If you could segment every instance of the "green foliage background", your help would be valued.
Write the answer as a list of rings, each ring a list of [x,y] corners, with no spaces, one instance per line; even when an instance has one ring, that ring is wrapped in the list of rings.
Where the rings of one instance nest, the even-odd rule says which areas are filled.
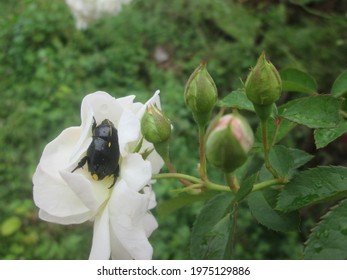
[[[79,109],[81,101],[86,94],[102,89],[115,97],[136,94],[139,101],[145,101],[156,89],[160,89],[163,107],[175,125],[171,148],[174,162],[181,172],[196,174],[197,152],[197,132],[192,117],[184,105],[183,96],[184,85],[191,72],[204,59],[208,61],[208,68],[217,85],[220,98],[242,85],[240,79],[245,79],[250,66],[254,64],[260,52],[266,50],[268,56],[278,69],[293,67],[309,72],[318,82],[319,92],[327,92],[335,79],[346,67],[347,55],[347,21],[345,13],[347,6],[344,1],[304,0],[282,1],[170,0],[135,0],[117,16],[103,18],[84,31],[76,31],[73,19],[64,1],[20,0],[16,1],[0,1],[0,259],[84,259],[88,257],[92,234],[92,224],[68,226],[50,224],[39,220],[32,199],[32,177],[44,146],[66,128],[80,123]],[[304,222],[300,233],[283,234],[267,230],[253,219],[249,212],[240,214],[238,218],[238,242],[235,248],[235,256],[240,259],[302,259],[301,243],[308,237],[309,229],[319,216],[327,210],[323,207],[312,207],[301,211],[301,217]],[[151,237],[155,259],[189,259],[189,234],[196,215],[201,208],[201,202],[166,216],[156,213],[160,227]],[[346,164],[345,142],[335,142],[318,153],[314,148],[312,136],[300,126],[291,138],[284,139],[289,146],[298,147],[317,155],[316,164]],[[171,198],[170,190],[179,185],[172,181],[161,181],[154,186],[158,202]],[[160,49],[168,53],[168,59],[161,63],[155,59],[155,52]],[[211,176],[219,180],[217,173],[211,168]],[[285,95],[283,99],[291,98]]]

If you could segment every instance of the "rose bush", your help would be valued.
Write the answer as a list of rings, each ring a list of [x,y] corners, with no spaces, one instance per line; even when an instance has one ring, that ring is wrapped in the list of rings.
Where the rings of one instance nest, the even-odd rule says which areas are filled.
[[[159,173],[163,161],[153,148],[153,145],[144,140],[141,133],[141,119],[147,106],[151,104],[160,107],[159,91],[145,104],[134,102],[134,95],[116,99],[105,92],[100,91],[88,95],[83,99],[81,109],[81,126],[67,128],[56,138],[45,147],[33,178],[33,193],[35,204],[40,208],[39,217],[44,220],[55,223],[64,224],[78,224],[90,220],[94,221],[94,231],[90,259],[151,259],[153,250],[147,239],[157,227],[157,223],[154,217],[150,212],[156,205],[155,195],[151,188],[153,174]],[[86,152],[92,140],[92,131],[93,117],[98,125],[105,119],[109,119],[118,131],[120,159],[120,173],[113,188],[109,188],[113,178],[105,179],[98,181],[94,180],[88,170],[87,165],[72,172]]]

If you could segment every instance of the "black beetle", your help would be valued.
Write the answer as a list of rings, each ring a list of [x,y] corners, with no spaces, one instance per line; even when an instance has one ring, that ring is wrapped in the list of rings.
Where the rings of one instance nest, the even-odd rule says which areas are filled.
[[[120,154],[119,150],[118,135],[117,129],[116,129],[111,121],[107,119],[103,120],[101,124],[97,126],[94,118],[93,122],[92,131],[92,141],[87,151],[87,155],[80,160],[76,168],[75,168],[70,172],[74,172],[75,170],[84,166],[87,161],[88,165],[88,170],[91,174],[94,180],[101,180],[110,176],[113,176],[114,180],[110,188],[114,185],[119,174],[119,160]]]

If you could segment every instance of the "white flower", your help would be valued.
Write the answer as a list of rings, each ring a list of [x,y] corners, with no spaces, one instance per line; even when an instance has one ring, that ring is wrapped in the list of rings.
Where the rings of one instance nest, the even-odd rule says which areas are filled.
[[[142,137],[140,126],[140,120],[148,104],[160,106],[158,91],[146,104],[134,103],[134,96],[115,99],[105,92],[98,92],[88,95],[83,99],[81,109],[81,126],[67,128],[56,138],[45,147],[33,178],[33,193],[35,204],[40,208],[39,217],[44,220],[55,223],[64,224],[78,224],[90,220],[94,221],[93,243],[89,259],[151,259],[153,250],[147,239],[157,227],[157,222],[149,210],[155,207],[156,203],[154,194],[151,189],[151,178],[152,174],[158,173],[163,164],[162,158],[154,151],[144,160],[141,154],[146,150],[153,149],[153,145],[143,140],[142,147],[138,153],[133,152]],[[92,133],[93,117],[98,125],[105,119],[109,119],[114,125],[118,132],[120,159],[120,173],[114,186],[109,188],[114,178],[105,179],[98,181],[94,180],[88,170],[88,164],[71,173],[86,152],[92,140]]]
[[[86,29],[90,23],[95,21],[105,15],[114,15],[118,14],[121,10],[123,4],[127,4],[131,2],[131,0],[65,0],[70,9],[76,21],[76,29]]]

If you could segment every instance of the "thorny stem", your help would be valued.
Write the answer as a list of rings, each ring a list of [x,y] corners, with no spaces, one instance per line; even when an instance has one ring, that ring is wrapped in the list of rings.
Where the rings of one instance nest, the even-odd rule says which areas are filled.
[[[193,183],[198,184],[202,181],[198,178],[190,175],[179,173],[162,173],[160,174],[156,174],[152,175],[152,179],[167,179],[171,178],[178,179],[184,179]]]
[[[166,161],[165,159],[165,164],[166,164],[168,168],[171,173],[177,173],[176,169],[175,168],[172,164],[170,159],[168,157]],[[191,185],[191,183],[183,178],[179,178],[179,181],[183,184],[187,186]]]
[[[270,180],[269,180],[256,184],[253,185],[252,192],[260,190],[270,186],[284,184],[285,184],[289,181],[286,179],[272,179]]]
[[[239,189],[240,187],[238,183],[237,178],[231,173],[225,173],[224,176],[225,176],[225,180],[231,190],[232,191],[236,193]]]
[[[183,179],[188,181],[196,185],[196,187],[201,188],[201,187],[206,188],[212,190],[227,192],[231,191],[229,187],[228,186],[216,184],[212,182],[206,181],[204,181],[201,179],[193,176],[180,173],[163,173],[159,174],[154,174],[151,179],[159,179],[168,178]],[[191,189],[192,185],[191,185],[186,188],[181,189],[186,190],[187,188]]]
[[[217,184],[214,183],[209,181],[204,181],[199,178],[190,175],[179,173],[163,173],[159,174],[156,174],[152,175],[152,179],[183,179],[193,183],[188,186],[184,188],[181,189],[182,191],[196,189],[200,189],[204,188],[223,192],[232,192],[232,191],[229,186]],[[285,179],[272,179],[260,183],[254,184],[253,187],[252,192],[256,191],[275,185],[286,184],[288,181]]]
[[[230,248],[230,255],[233,260],[234,256],[234,250],[236,238],[237,228],[237,217],[238,203],[234,203],[231,215],[232,219],[232,228],[230,234],[231,234],[230,239],[231,237]]]
[[[267,133],[267,122],[265,121],[261,121],[262,140],[263,143],[264,155],[265,164],[267,168],[275,178],[280,178],[276,171],[272,166],[269,160],[269,149]]]
[[[204,126],[199,126],[199,133],[200,159],[200,164],[199,168],[200,176],[202,180],[206,181],[208,180],[207,177],[206,160],[205,151],[205,130]]]
[[[198,184],[192,184],[184,188],[178,189],[173,191],[173,192],[177,193],[190,192],[188,191],[200,190],[204,188],[205,187],[201,184],[197,183]]]
[[[272,145],[273,147],[276,143],[279,130],[280,126],[282,122],[283,118],[280,118],[275,120],[276,124],[276,128],[274,134],[272,142]]]

